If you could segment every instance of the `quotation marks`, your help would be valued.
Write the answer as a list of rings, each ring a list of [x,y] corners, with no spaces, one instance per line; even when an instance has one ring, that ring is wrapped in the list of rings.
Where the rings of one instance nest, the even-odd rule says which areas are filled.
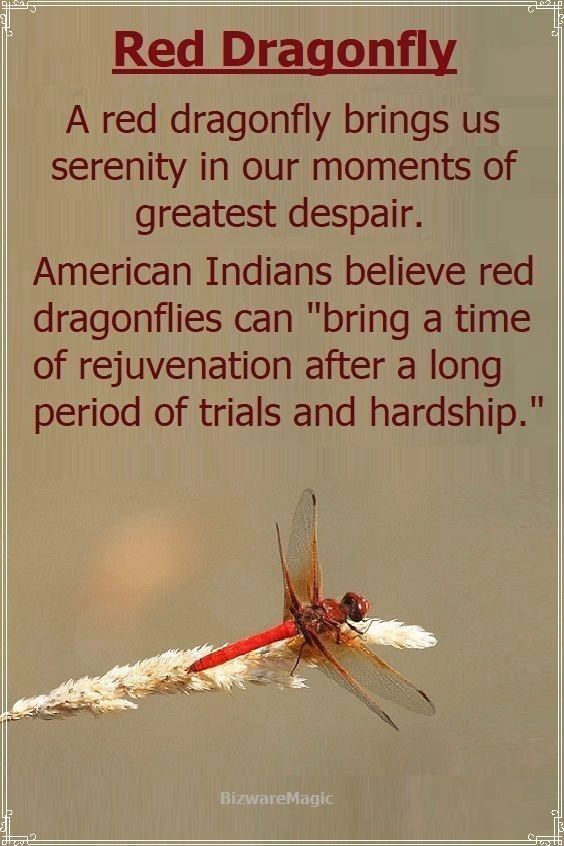
[[[531,407],[534,409],[539,409],[543,408],[544,402],[544,395],[531,395],[530,400]],[[525,420],[521,420],[520,425],[524,427],[527,425]]]

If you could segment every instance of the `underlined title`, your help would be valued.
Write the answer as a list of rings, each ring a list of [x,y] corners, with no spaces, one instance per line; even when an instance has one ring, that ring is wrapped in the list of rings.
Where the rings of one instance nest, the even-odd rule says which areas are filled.
[[[139,31],[121,30],[115,32],[115,62],[112,74],[266,74],[313,75],[317,76],[355,74],[413,74],[443,76],[457,74],[457,69],[451,65],[457,39],[443,41],[430,37],[426,29],[406,29],[396,38],[345,38],[340,40],[316,38],[309,41],[295,38],[270,39],[258,38],[245,31],[229,30],[222,33],[218,48],[222,57],[216,66],[205,65],[206,47],[204,30],[198,29],[191,35],[176,42],[166,38],[148,39]]]

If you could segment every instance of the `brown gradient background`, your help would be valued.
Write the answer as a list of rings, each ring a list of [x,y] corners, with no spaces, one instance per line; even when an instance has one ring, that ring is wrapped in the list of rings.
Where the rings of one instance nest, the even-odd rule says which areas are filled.
[[[44,9],[14,14],[9,60],[10,344],[9,667],[10,699],[47,691],[67,677],[96,673],[171,648],[234,639],[280,620],[281,588],[275,545],[275,518],[287,533],[296,498],[305,486],[314,486],[320,501],[320,544],[329,594],[358,588],[372,599],[375,615],[421,624],[436,633],[440,643],[431,651],[382,654],[427,691],[438,705],[433,720],[391,708],[402,730],[395,734],[342,689],[312,671],[307,692],[258,689],[228,695],[157,697],[143,702],[138,712],[110,719],[23,723],[9,727],[9,797],[14,829],[46,839],[189,838],[519,838],[550,831],[556,799],[556,485],[555,462],[556,309],[555,230],[556,45],[549,16],[520,9],[360,9],[314,8]],[[271,430],[61,430],[33,436],[33,405],[42,398],[126,397],[102,385],[37,384],[32,377],[32,358],[66,345],[76,354],[120,349],[149,355],[239,349],[301,355],[340,346],[358,354],[423,354],[429,342],[416,333],[400,345],[384,337],[324,337],[304,314],[309,290],[207,290],[197,284],[169,296],[207,307],[290,305],[299,315],[293,336],[112,339],[106,344],[32,334],[32,314],[51,294],[30,284],[42,253],[56,261],[141,259],[194,262],[208,253],[248,260],[259,251],[283,260],[335,261],[349,250],[368,261],[396,252],[414,260],[521,260],[530,250],[536,254],[537,286],[531,289],[343,292],[338,283],[316,295],[338,302],[451,308],[458,301],[531,308],[535,328],[527,337],[441,338],[441,349],[503,354],[509,367],[499,395],[521,402],[529,424],[500,438],[490,431],[388,430],[321,431]],[[317,149],[360,155],[456,152],[486,157],[519,147],[521,163],[511,184],[319,185],[308,193],[322,201],[415,197],[425,225],[422,230],[368,233],[350,241],[341,232],[280,230],[271,233],[166,231],[142,240],[135,235],[133,211],[140,202],[196,202],[219,196],[229,203],[268,193],[283,206],[299,200],[307,189],[303,180],[269,189],[240,183],[198,187],[194,179],[174,193],[163,184],[52,184],[49,165],[54,155],[130,155],[149,150],[197,157],[201,149],[231,156],[312,154],[313,141],[264,137],[228,146],[219,138],[64,135],[72,105],[80,101],[92,119],[104,109],[143,108],[156,99],[163,115],[189,101],[197,108],[287,108],[305,99],[338,112],[347,98],[365,108],[501,110],[504,129],[498,136],[464,139],[458,131],[420,145],[389,138],[343,140],[335,130]],[[425,26],[434,38],[457,38],[458,77],[112,78],[113,30],[138,27],[149,37],[187,34],[203,26],[210,45],[221,28],[244,28],[260,36],[376,37]],[[335,805],[325,809],[221,807],[219,791],[279,793],[288,790],[334,793]],[[143,306],[168,298],[165,290],[65,289],[52,295],[62,307]],[[297,381],[261,390],[281,402],[347,398],[350,386]],[[182,392],[222,399],[233,387],[160,383],[142,387],[147,404],[170,400]],[[397,386],[385,379],[374,388],[383,398],[413,401],[441,392],[425,384]],[[544,411],[527,413],[531,393],[545,394]],[[237,389],[242,400],[262,389],[251,383]],[[453,398],[467,388],[450,386]]]

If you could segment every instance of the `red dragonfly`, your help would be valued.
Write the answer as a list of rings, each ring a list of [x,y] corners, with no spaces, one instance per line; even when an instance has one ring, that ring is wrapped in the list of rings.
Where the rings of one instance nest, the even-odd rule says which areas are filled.
[[[362,623],[371,624],[366,619],[370,604],[364,596],[348,591],[340,601],[323,597],[321,572],[318,557],[316,498],[312,490],[306,490],[302,495],[295,511],[287,554],[283,550],[278,523],[276,527],[284,585],[284,609],[283,622],[275,627],[219,649],[200,659],[189,667],[188,672],[192,673],[204,671],[269,644],[288,639],[290,647],[297,657],[293,672],[302,657],[314,664],[327,675],[360,699],[383,720],[397,730],[396,725],[373,697],[378,696],[413,711],[428,715],[435,714],[435,708],[429,697],[367,648],[362,639]]]

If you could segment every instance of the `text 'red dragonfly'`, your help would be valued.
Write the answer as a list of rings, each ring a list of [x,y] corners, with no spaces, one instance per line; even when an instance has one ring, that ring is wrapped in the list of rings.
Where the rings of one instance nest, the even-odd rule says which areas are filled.
[[[364,596],[348,591],[340,601],[323,597],[321,573],[318,557],[316,499],[312,490],[306,490],[302,495],[295,511],[287,554],[284,555],[278,524],[276,528],[284,582],[284,622],[275,627],[219,649],[200,659],[190,666],[188,672],[192,673],[204,671],[272,643],[289,639],[289,646],[297,655],[296,665],[302,656],[362,700],[369,708],[395,729],[396,725],[375,700],[374,694],[416,712],[428,715],[435,714],[435,707],[427,695],[416,687],[384,661],[372,653],[362,641],[362,630],[355,625],[364,623],[369,609],[369,602]]]

